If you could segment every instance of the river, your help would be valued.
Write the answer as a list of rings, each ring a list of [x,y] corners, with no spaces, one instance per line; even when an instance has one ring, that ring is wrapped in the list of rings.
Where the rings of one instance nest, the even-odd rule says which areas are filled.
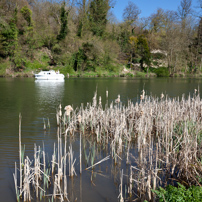
[[[87,102],[91,102],[97,88],[97,94],[102,97],[102,103],[106,103],[106,89],[109,93],[108,102],[114,101],[120,93],[122,104],[127,104],[128,98],[134,102],[138,101],[142,90],[144,89],[147,95],[160,96],[162,92],[170,97],[181,97],[183,93],[185,97],[194,93],[194,89],[202,89],[202,80],[197,78],[154,78],[150,79],[126,78],[73,78],[67,79],[63,82],[35,81],[34,78],[0,78],[0,191],[1,201],[13,202],[16,201],[13,177],[15,161],[18,163],[18,145],[19,115],[21,112],[22,118],[22,145],[25,145],[25,155],[33,157],[34,144],[41,145],[45,144],[45,151],[51,153],[53,145],[57,140],[56,131],[57,131],[55,113],[56,115],[56,109],[60,103],[63,108],[67,105],[71,105],[75,110],[82,102],[85,106]],[[82,178],[82,194],[78,195],[77,191],[72,199],[80,201],[118,201],[118,197],[119,191],[113,180],[109,180],[110,176],[106,180],[100,179],[99,183],[91,186],[88,176],[84,174]],[[47,125],[48,119],[50,122],[50,129],[44,131],[44,120]],[[75,180],[74,185],[77,190],[78,182]]]

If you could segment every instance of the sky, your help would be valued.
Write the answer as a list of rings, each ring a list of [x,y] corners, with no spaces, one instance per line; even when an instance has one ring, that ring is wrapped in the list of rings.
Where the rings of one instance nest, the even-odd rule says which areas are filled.
[[[181,0],[130,0],[131,2],[135,3],[137,7],[141,10],[140,18],[143,17],[148,17],[152,14],[156,12],[158,8],[161,8],[165,10],[170,10],[177,11],[177,9],[180,4]],[[118,21],[122,21],[122,16],[124,8],[128,5],[129,0],[120,0],[116,0],[115,7],[114,5],[113,12],[116,17]],[[192,0],[192,7],[195,9],[198,3],[198,0]]]

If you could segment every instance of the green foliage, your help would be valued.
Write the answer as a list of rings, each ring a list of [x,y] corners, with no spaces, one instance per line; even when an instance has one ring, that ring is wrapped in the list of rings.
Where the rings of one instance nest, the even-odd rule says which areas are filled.
[[[151,54],[153,59],[155,59],[162,60],[166,58],[166,55],[162,53],[153,53]]]
[[[156,14],[151,16],[149,21],[142,20],[132,25],[126,22],[117,22],[109,13],[110,7],[113,1],[105,0],[80,0],[75,4],[64,3],[64,1],[42,1],[34,6],[32,10],[29,4],[18,4],[19,11],[14,9],[15,3],[8,8],[7,0],[1,1],[2,14],[0,18],[0,59],[8,59],[11,63],[15,70],[26,71],[34,66],[26,61],[32,61],[37,68],[44,68],[49,65],[46,58],[42,59],[37,57],[37,50],[47,47],[54,59],[49,63],[53,66],[58,65],[63,66],[65,72],[72,72],[74,75],[74,70],[83,74],[83,71],[92,72],[100,76],[106,74],[115,76],[119,75],[117,65],[123,65],[130,64],[130,68],[139,68],[139,65],[132,66],[132,63],[140,63],[142,73],[137,72],[137,76],[145,77],[144,71],[148,71],[152,57],[155,61],[152,64],[157,65],[158,60],[167,60],[169,67],[177,76],[183,69],[185,73],[195,74],[199,72],[201,65],[202,42],[197,37],[197,30],[195,25],[191,26],[187,23],[183,32],[180,27],[180,23],[175,21],[171,12],[166,12],[159,8]],[[169,76],[168,70],[159,68],[152,71],[159,76]],[[168,54],[158,53],[154,53],[150,54],[150,50],[159,49],[163,50]],[[201,24],[198,30],[201,31]],[[38,58],[40,62],[35,62]],[[172,54],[169,52],[172,48]],[[27,68],[26,63],[29,63]],[[176,63],[176,68],[173,67]]]
[[[1,57],[5,57],[7,55],[6,48],[5,49],[6,45],[6,39],[3,35],[1,31],[0,36],[0,55]]]
[[[15,56],[14,58],[13,56],[13,62],[15,66],[15,70],[17,70],[17,71],[21,69],[24,69],[25,68],[25,64],[26,60],[24,56],[23,55],[20,50],[16,51]]]
[[[106,27],[107,21],[107,16],[109,9],[109,4],[108,0],[92,0],[90,4],[89,11],[89,16],[90,28],[94,35],[101,36],[103,35]]]
[[[146,63],[147,66],[151,65],[150,64],[150,60],[151,56],[147,40],[143,35],[139,35],[141,36],[138,36],[137,41],[137,53],[141,58],[140,62],[141,68],[141,69],[145,69],[143,67],[143,63]]]
[[[29,27],[31,27],[33,23],[32,22],[32,11],[26,6],[24,6],[20,11],[24,18],[27,22]]]
[[[25,60],[26,59],[24,63],[25,63],[24,66],[29,69],[33,69],[32,70],[36,68],[37,69],[41,69],[49,65],[50,59],[50,58],[47,52],[47,49],[41,49],[43,50],[37,49],[36,51],[32,50],[32,54],[34,55],[34,58],[29,57],[28,58],[26,54],[26,58],[24,55]]]
[[[158,64],[158,62],[156,61],[151,62],[153,63],[153,65],[157,66]]]
[[[108,63],[108,65],[107,63],[104,67],[107,71],[112,72],[118,72],[119,70],[118,66],[116,64],[116,66],[113,64]]]
[[[5,57],[10,56],[14,56],[18,45],[18,30],[16,25],[17,17],[17,10],[15,10],[13,17],[10,19],[8,23],[7,23],[4,21],[0,21],[0,33],[1,39],[0,37],[1,56]]]
[[[52,48],[52,51],[56,54],[61,54],[62,53],[62,49],[60,45],[59,44],[55,44]]]
[[[77,36],[80,37],[82,36],[83,23],[81,19],[79,22],[77,33]]]
[[[151,68],[151,71],[157,75],[157,77],[169,77],[170,73],[169,75],[169,71],[168,68],[164,67],[160,67],[158,68]]]
[[[56,41],[55,35],[51,34],[49,34],[45,35],[39,42],[38,40],[39,46],[43,47],[42,46],[46,47],[51,50],[52,48],[53,52],[55,52],[54,48],[54,46],[56,46],[55,48],[58,49],[59,48],[60,50],[60,46],[61,45],[57,44],[57,39]],[[56,51],[57,54],[57,49]]]
[[[73,69],[72,65],[67,64],[67,65],[62,68],[61,73],[68,74],[66,73],[73,74],[74,73],[74,69]]]
[[[169,185],[164,189],[160,187],[158,190],[152,190],[157,196],[159,200],[159,202],[169,201],[172,202],[197,202],[201,201],[202,197],[202,187],[197,186],[193,186],[187,189],[182,185],[179,183],[178,182],[178,187],[175,187],[171,185]]]
[[[129,77],[133,77],[135,76],[131,73],[127,73],[126,76]]]
[[[97,57],[96,52],[92,43],[87,42],[82,44],[82,47],[79,48],[78,52],[74,54],[74,69],[75,71],[79,70],[83,71],[88,70],[95,70],[96,62]]]
[[[129,48],[129,42],[130,32],[123,27],[122,29],[121,27],[121,32],[119,37],[118,42],[120,46],[122,51],[125,52],[127,52]]]
[[[6,75],[6,69],[9,68],[10,68],[11,64],[11,62],[9,61],[0,60],[0,76],[2,76]]]
[[[146,73],[145,72],[141,72],[137,71],[136,73],[136,77],[146,78],[144,77],[146,77]]]
[[[47,62],[43,61],[45,62],[42,62],[38,60],[30,61],[31,60],[26,60],[25,63],[26,68],[29,69],[33,70],[38,69],[36,70],[41,69],[46,69],[47,65]]]
[[[57,38],[59,41],[63,39],[65,39],[66,35],[67,37],[68,30],[67,19],[68,13],[65,9],[65,4],[64,2],[61,8],[61,13],[60,18],[61,22],[61,26],[59,36],[58,34]]]
[[[132,62],[136,63],[139,62],[140,64],[141,70],[145,70],[144,65],[145,64],[147,65],[147,69],[149,68],[150,64],[150,60],[151,56],[147,40],[143,35],[139,35],[138,37],[132,36],[130,36],[128,42],[127,55],[129,56],[128,59],[129,63],[131,64]]]

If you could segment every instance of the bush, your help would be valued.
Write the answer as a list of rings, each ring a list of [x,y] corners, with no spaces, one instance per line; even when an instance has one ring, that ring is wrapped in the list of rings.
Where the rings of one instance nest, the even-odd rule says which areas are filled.
[[[61,73],[65,74],[69,73],[70,74],[74,74],[75,73],[73,67],[70,65],[68,64],[66,65],[62,68],[60,70]]]
[[[146,77],[146,73],[145,72],[141,72],[137,71],[136,73],[136,77]]]
[[[37,60],[35,60],[32,62],[28,60],[26,60],[25,65],[26,68],[33,69],[33,70],[38,69],[45,69],[47,66],[47,64],[44,64],[40,62]]]
[[[158,78],[159,77],[168,77],[170,75],[169,72],[168,68],[164,67],[160,67],[158,68],[150,68],[152,72],[156,74]]]
[[[126,76],[129,77],[133,77],[135,76],[131,73],[127,73]]]
[[[119,71],[119,67],[109,63],[109,64],[105,66],[105,69],[110,72],[118,72]]]
[[[153,53],[151,54],[153,59],[156,59],[161,60],[166,58],[166,55],[162,53]]]
[[[59,44],[55,44],[52,49],[52,51],[56,54],[61,54],[62,53],[62,49],[60,45]]]
[[[172,202],[198,202],[202,200],[202,187],[197,186],[193,186],[187,189],[182,185],[179,183],[178,182],[178,187],[175,187],[171,185],[169,185],[164,189],[160,187],[158,190],[152,190],[157,196],[159,200],[159,202],[169,201]]]
[[[0,76],[4,76],[6,73],[6,69],[10,67],[11,66],[11,62],[10,61],[6,61],[2,60],[0,62]]]
[[[158,62],[156,61],[151,62],[153,63],[153,65],[157,66],[158,64]]]

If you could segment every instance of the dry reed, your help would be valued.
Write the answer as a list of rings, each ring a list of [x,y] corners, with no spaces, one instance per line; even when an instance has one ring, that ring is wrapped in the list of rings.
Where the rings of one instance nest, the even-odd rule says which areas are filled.
[[[67,135],[74,138],[74,131],[80,132],[80,173],[82,173],[82,164],[81,159],[83,150],[87,164],[91,159],[91,166],[85,169],[93,168],[98,164],[112,157],[114,161],[114,167],[125,160],[130,167],[128,175],[128,184],[127,182],[129,198],[135,194],[140,198],[144,197],[148,200],[155,200],[155,197],[150,190],[161,186],[163,181],[162,176],[166,174],[165,183],[167,178],[173,178],[174,180],[183,181],[190,185],[201,185],[197,179],[202,177],[202,166],[201,162],[202,150],[202,101],[199,94],[194,93],[193,97],[189,96],[186,100],[183,95],[181,99],[177,98],[170,98],[162,93],[160,98],[149,96],[148,97],[143,89],[139,103],[134,104],[129,100],[127,106],[123,105],[119,94],[114,105],[113,101],[108,108],[108,102],[104,110],[102,107],[102,100],[100,96],[97,102],[97,92],[95,92],[92,102],[92,106],[89,102],[84,109],[82,104],[79,109],[75,110],[68,104],[63,115],[61,104],[56,114],[58,129],[58,145],[56,156],[55,145],[52,157],[52,170],[54,182],[53,197],[59,196],[62,202],[65,197],[68,201],[67,194],[66,155],[68,155],[69,163],[69,176],[73,177],[76,174],[75,169],[75,161],[71,142],[69,148],[69,152],[66,151]],[[39,182],[46,170],[45,161],[45,152],[35,146],[34,159],[34,168],[31,167],[30,161],[26,158],[24,163],[26,166],[24,172],[26,175],[22,176],[21,137],[21,119],[20,117],[19,132],[19,148],[20,170],[20,196],[24,191],[24,198],[29,201],[30,193],[30,184],[36,188],[36,197],[38,197],[38,189],[44,191],[40,186]],[[95,148],[95,144],[91,144],[92,151],[87,156],[85,141],[85,136],[92,137],[98,148],[100,144],[107,150],[107,145],[111,145],[110,154],[101,160],[94,164],[95,157],[98,153]],[[124,182],[122,170],[120,181],[120,193],[119,197],[120,201],[124,200],[122,187]],[[17,175],[15,170],[14,179],[17,198],[18,196]],[[39,156],[42,151],[43,157],[43,172]],[[65,136],[64,150],[63,151],[62,134],[66,135]],[[63,192],[60,182],[64,179]],[[134,151],[134,145],[137,145],[137,155]],[[81,150],[81,144],[82,138],[84,143]],[[106,91],[106,96],[108,101],[108,91]],[[121,158],[124,154],[125,158]],[[57,170],[54,166],[57,165]],[[46,175],[47,178],[51,177]],[[24,183],[22,184],[22,178]]]

